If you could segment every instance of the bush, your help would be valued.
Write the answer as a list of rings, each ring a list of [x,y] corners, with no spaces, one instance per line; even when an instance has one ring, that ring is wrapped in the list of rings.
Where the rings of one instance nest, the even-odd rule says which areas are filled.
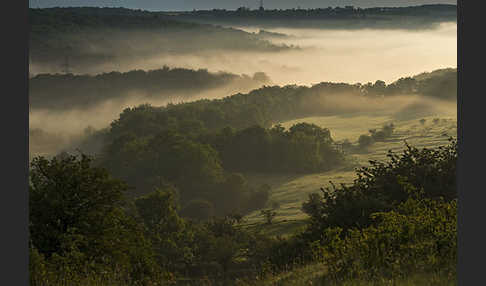
[[[418,149],[407,145],[401,156],[390,151],[388,155],[389,159],[388,163],[370,161],[370,167],[363,167],[357,170],[357,178],[351,186],[345,186],[322,189],[322,194],[311,194],[307,202],[303,203],[303,211],[310,216],[310,222],[305,233],[310,241],[319,240],[324,230],[329,227],[339,227],[345,230],[356,227],[361,228],[369,226],[372,222],[370,218],[371,213],[390,211],[398,204],[405,201],[409,198],[409,186],[424,191],[424,197],[433,199],[442,197],[447,201],[457,198],[456,185],[457,141],[452,140],[450,145],[438,147],[437,149]]]
[[[370,146],[374,143],[374,138],[373,140],[372,136],[366,135],[361,135],[358,140],[359,147],[362,149],[366,148]]]
[[[273,210],[269,209],[270,210],[261,210],[260,214],[264,217],[266,225],[267,224],[272,224],[273,220],[277,213]]]
[[[60,279],[66,283],[75,278],[79,279],[106,273],[131,278],[131,280],[140,282],[150,276],[154,277],[160,270],[155,263],[150,243],[144,235],[143,230],[125,210],[125,202],[123,195],[127,188],[124,183],[111,177],[104,169],[91,166],[92,159],[84,155],[78,157],[66,154],[48,160],[40,156],[33,159],[29,173],[29,225],[31,260],[31,277],[38,283],[51,279]]]
[[[363,229],[353,229],[348,232],[345,237],[341,238],[342,228],[329,228],[324,233],[325,239],[322,244],[315,244],[314,249],[329,268],[329,272],[333,280],[339,280],[344,278],[374,280],[381,278],[387,279],[406,276],[412,273],[431,273],[438,272],[455,277],[456,270],[457,248],[457,200],[448,202],[421,198],[410,198],[392,211],[372,214],[373,225]]]

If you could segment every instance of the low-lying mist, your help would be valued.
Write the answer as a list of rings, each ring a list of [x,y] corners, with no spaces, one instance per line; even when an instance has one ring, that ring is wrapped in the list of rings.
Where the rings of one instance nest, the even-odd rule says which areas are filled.
[[[455,101],[445,100],[418,95],[397,95],[385,97],[365,96],[350,94],[327,94],[315,97],[311,100],[301,102],[299,109],[311,115],[319,114],[324,116],[333,115],[348,117],[367,115],[372,116],[389,116],[399,121],[425,117],[426,116],[457,117],[457,105]],[[49,144],[42,143],[40,139],[31,138],[31,153],[35,150],[39,153],[57,153],[67,148],[76,148],[86,135],[86,127],[97,129],[108,127],[111,122],[116,119],[125,107],[132,107],[145,102],[146,97],[142,94],[123,100],[111,100],[90,109],[62,111],[37,110],[30,113],[30,129],[38,129],[57,136],[50,139],[56,141]],[[169,101],[160,100],[149,102],[155,106],[164,106],[168,103],[179,103],[184,101],[173,100]],[[200,94],[199,99],[208,98],[217,98],[217,92],[213,91]]]
[[[220,55],[207,55],[205,59],[201,61],[197,56],[191,57],[186,61],[182,58],[173,58],[178,64],[194,66],[203,65],[209,69],[217,70],[226,65],[226,70],[237,73],[247,73],[252,70],[259,70],[268,74],[276,84],[296,84],[309,85],[324,81],[354,83],[359,82],[363,83],[372,82],[379,79],[389,83],[399,78],[446,67],[455,67],[457,63],[457,23],[443,23],[437,29],[429,30],[374,30],[368,29],[356,31],[350,30],[286,29],[272,29],[268,31],[286,34],[292,36],[287,38],[270,38],[272,42],[276,44],[284,43],[297,46],[302,49],[272,53],[227,53]],[[250,32],[255,32],[259,28],[245,29]],[[170,59],[163,58],[155,59],[164,62]]]
[[[240,74],[252,74],[256,71],[265,72],[276,84],[283,85],[289,84],[310,85],[324,81],[354,83],[359,82],[363,83],[372,82],[379,79],[389,83],[398,78],[446,67],[455,67],[457,63],[457,23],[442,23],[436,29],[418,30],[375,30],[371,29],[355,30],[293,29],[275,28],[266,31],[286,34],[292,37],[269,37],[268,40],[277,46],[283,44],[299,47],[298,49],[286,49],[280,50],[264,49],[257,51],[250,49],[239,49],[213,44],[211,49],[195,49],[183,52],[176,48],[166,52],[166,45],[160,45],[158,50],[150,45],[150,53],[145,52],[143,37],[140,35],[137,47],[132,43],[133,53],[124,52],[113,61],[105,61],[101,63],[78,66],[73,65],[72,70],[76,73],[88,73],[92,74],[110,71],[124,72],[135,69],[157,69],[163,66],[197,69],[204,68],[212,72],[222,71]],[[59,71],[59,66],[40,65],[34,62],[30,68],[32,73]],[[193,41],[185,39],[185,45],[195,47],[203,40]],[[256,32],[259,28],[240,28],[252,32]],[[148,42],[158,41],[146,38]],[[213,41],[212,37],[206,41]]]
[[[402,77],[411,76],[424,72],[446,67],[455,67],[457,62],[457,27],[455,23],[443,23],[435,30],[366,30],[284,29],[282,28],[265,30],[288,35],[290,37],[267,37],[275,45],[284,44],[298,46],[299,49],[268,51],[248,51],[225,49],[214,49],[180,53],[175,50],[170,52],[153,50],[148,54],[139,53],[144,50],[142,39],[138,47],[133,47],[138,56],[119,55],[116,61],[110,61],[99,64],[89,64],[72,68],[75,73],[98,73],[114,71],[124,72],[136,69],[150,70],[160,68],[164,66],[195,69],[206,69],[210,72],[222,71],[237,74],[253,74],[259,70],[269,76],[273,84],[280,85],[296,84],[309,86],[321,82],[367,83],[382,80],[388,84]],[[110,99],[88,109],[74,108],[61,111],[46,109],[30,109],[30,128],[39,128],[47,132],[77,137],[88,126],[98,129],[106,127],[127,107],[147,103],[157,106],[188,100],[184,95],[175,93],[168,99],[134,90],[115,99]],[[322,108],[332,110],[333,114],[351,115],[365,112],[372,114],[393,114],[398,120],[425,114],[444,114],[455,116],[456,108],[455,102],[437,100],[414,95],[395,96],[384,98],[357,98],[353,96],[342,95],[338,97],[326,96],[321,103],[309,102],[309,110]],[[189,100],[221,98],[239,92],[244,93],[259,86],[229,86],[202,91],[195,94]],[[54,71],[59,68],[33,63],[30,67],[32,73],[43,71]],[[66,144],[54,144],[60,151]],[[258,26],[254,29],[244,28],[250,32],[258,31]]]
[[[170,103],[175,104],[202,99],[210,99],[219,98],[240,92],[244,93],[254,88],[229,85],[224,87],[206,90],[202,90],[188,98],[183,94],[172,93],[169,99],[164,95],[159,96],[138,91],[132,91],[120,96],[119,98],[106,100],[91,108],[74,108],[66,110],[38,109],[31,109],[29,113],[29,123],[31,128],[40,128],[49,132],[61,132],[65,133],[76,134],[84,130],[87,126],[91,126],[97,129],[103,128],[108,126],[110,122],[117,118],[120,113],[127,107],[132,107],[147,103],[156,106],[164,106]]]

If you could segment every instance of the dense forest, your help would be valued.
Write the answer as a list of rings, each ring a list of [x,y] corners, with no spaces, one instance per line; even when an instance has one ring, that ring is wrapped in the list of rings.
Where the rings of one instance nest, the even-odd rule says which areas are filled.
[[[33,77],[29,80],[29,99],[31,109],[42,109],[57,110],[80,109],[93,107],[108,100],[126,100],[132,97],[142,97],[147,101],[161,100],[172,101],[186,101],[209,90],[220,89],[220,93],[229,92],[237,90],[251,90],[265,84],[270,84],[270,79],[263,73],[256,73],[252,76],[244,75],[237,75],[223,72],[211,73],[204,69],[195,70],[179,68],[170,68],[166,66],[160,69],[147,71],[135,70],[123,73],[119,72],[104,73],[96,75],[52,74],[40,74]]]
[[[405,7],[388,7],[362,8],[350,6],[309,9],[273,9],[269,10],[265,9],[253,10],[244,7],[234,10],[215,9],[211,10],[200,10],[184,12],[177,12],[165,13],[173,19],[202,23],[212,23],[229,25],[250,26],[255,25],[268,28],[283,27],[292,28],[361,29],[365,28],[398,29],[418,29],[431,28],[442,22],[457,22],[457,9],[455,5],[436,4],[438,5],[428,5]]]
[[[144,58],[164,53],[173,54],[185,54],[189,53],[220,50],[269,52],[289,49],[290,47],[283,45],[276,46],[258,35],[231,28],[226,28],[205,24],[187,23],[171,19],[160,13],[141,11],[119,8],[89,8],[65,8],[29,9],[30,39],[29,46],[30,60],[32,64],[40,64],[60,68],[68,60],[71,65],[81,69],[90,65],[125,59]]]
[[[166,123],[159,131],[148,134],[125,133],[107,142],[98,160],[99,164],[111,171],[114,176],[125,179],[140,195],[149,192],[152,187],[159,184],[171,184],[178,190],[183,207],[188,206],[198,201],[204,200],[213,214],[228,214],[232,212],[246,213],[252,210],[264,207],[267,203],[269,192],[268,186],[249,186],[241,173],[247,172],[280,173],[284,172],[301,173],[330,170],[344,164],[344,156],[335,145],[328,130],[314,125],[302,123],[287,130],[279,126],[269,129],[258,126],[254,126],[239,130],[227,127],[218,132],[205,132],[196,125],[191,129],[181,130]],[[108,138],[113,135],[109,132]]]
[[[453,140],[450,145],[432,149],[417,149],[408,145],[402,155],[391,153],[388,162],[371,162],[370,166],[359,169],[354,184],[323,191],[323,195],[313,194],[301,208],[311,217],[306,227],[289,238],[274,238],[245,227],[241,215],[234,214],[202,220],[181,217],[177,192],[169,185],[161,185],[148,194],[130,199],[126,199],[127,184],[111,176],[105,169],[93,166],[91,158],[84,156],[61,155],[48,160],[42,157],[35,158],[31,163],[29,216],[31,285],[84,285],[88,284],[149,285],[172,285],[178,282],[201,284],[221,283],[225,285],[254,285],[255,280],[310,263],[323,261],[328,270],[319,282],[337,286],[345,281],[374,281],[381,279],[391,281],[419,273],[428,275],[442,283],[455,278],[457,251],[457,195],[455,177],[458,144]],[[197,200],[189,211],[207,212],[207,203]],[[231,181],[240,181],[241,177],[235,176]]]

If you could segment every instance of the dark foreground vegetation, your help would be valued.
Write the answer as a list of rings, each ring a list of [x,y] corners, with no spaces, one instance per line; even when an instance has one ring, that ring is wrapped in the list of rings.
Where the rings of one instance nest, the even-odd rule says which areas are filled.
[[[235,285],[237,280],[251,284],[273,273],[288,271],[296,267],[320,261],[327,267],[326,275],[319,281],[323,284],[339,284],[352,279],[371,280],[396,279],[418,274],[436,274],[455,280],[457,250],[456,215],[457,205],[456,175],[457,143],[453,139],[450,144],[436,149],[419,149],[409,146],[400,154],[390,153],[388,162],[373,162],[357,171],[357,177],[352,185],[336,187],[311,196],[303,205],[303,210],[310,218],[305,229],[288,238],[269,237],[243,226],[241,215],[235,214],[200,220],[181,216],[178,193],[172,185],[161,183],[149,193],[141,196],[127,197],[128,187],[126,183],[113,177],[106,169],[94,166],[91,158],[87,156],[60,155],[49,160],[39,156],[32,161],[29,174],[30,256],[31,285],[173,285],[177,283],[191,283],[195,285]],[[198,201],[192,210],[204,211],[207,204]],[[190,153],[192,142],[183,147]],[[232,176],[230,181],[240,181],[240,177]],[[191,178],[186,178],[187,183],[195,183]],[[186,164],[191,168],[198,164]]]

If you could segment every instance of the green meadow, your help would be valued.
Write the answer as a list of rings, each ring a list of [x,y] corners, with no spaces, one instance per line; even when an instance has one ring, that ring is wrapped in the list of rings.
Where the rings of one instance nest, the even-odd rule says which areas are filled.
[[[418,148],[432,148],[447,144],[449,136],[455,137],[457,133],[457,122],[456,117],[454,113],[440,116],[428,116],[405,120],[394,120],[392,116],[381,115],[377,116],[371,115],[310,117],[284,122],[282,126],[288,128],[295,124],[303,122],[312,123],[330,130],[333,139],[337,142],[347,139],[355,145],[360,135],[367,134],[369,129],[379,129],[385,124],[394,123],[395,129],[392,136],[383,142],[376,142],[365,150],[347,155],[348,164],[338,169],[322,173],[306,174],[277,174],[273,175],[265,174],[245,174],[250,184],[267,183],[272,187],[268,208],[274,207],[276,215],[271,225],[261,225],[264,219],[259,210],[245,216],[248,227],[254,227],[263,230],[266,234],[286,236],[291,234],[304,225],[307,217],[301,210],[302,203],[306,200],[311,193],[320,192],[320,188],[332,187],[330,181],[336,185],[352,183],[355,178],[355,169],[361,166],[366,166],[370,160],[381,161],[386,161],[388,150],[399,153],[405,148],[405,142]]]

